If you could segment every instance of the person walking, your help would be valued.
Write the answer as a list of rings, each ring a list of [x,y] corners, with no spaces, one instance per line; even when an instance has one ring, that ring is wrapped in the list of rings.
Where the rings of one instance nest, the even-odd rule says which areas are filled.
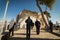
[[[16,23],[14,22],[13,26],[9,29],[9,37],[11,32],[12,32],[12,37],[14,34],[14,27]]]
[[[36,28],[36,32],[38,36],[40,32],[40,24],[41,24],[39,20],[38,22],[37,18],[35,24]]]
[[[28,19],[26,19],[25,23],[26,21],[26,33],[27,35],[26,34],[27,40],[31,39],[30,38],[30,32],[32,20],[31,20],[29,16]]]
[[[53,24],[50,19],[49,23],[50,27],[50,32],[53,32]]]

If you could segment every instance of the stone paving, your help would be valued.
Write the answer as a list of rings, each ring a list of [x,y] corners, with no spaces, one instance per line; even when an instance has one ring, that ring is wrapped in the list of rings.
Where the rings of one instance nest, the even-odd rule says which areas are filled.
[[[40,39],[59,39],[60,40],[60,37],[57,36],[50,33],[43,30],[40,30],[40,34],[38,35],[36,35],[36,30],[34,29],[32,30],[31,31],[31,37],[29,38],[34,38],[39,40]],[[23,38],[21,39],[26,38],[26,29],[19,29],[19,30],[14,32],[14,36],[10,37],[13,38]]]
[[[31,39],[29,40],[53,40],[57,39],[55,40],[59,39],[60,40],[60,37],[50,33],[45,31],[46,30],[40,30],[40,34],[38,35],[36,35],[36,31],[37,30],[33,29],[31,31],[31,38],[30,36]],[[20,29],[16,31],[14,31],[14,36],[10,37],[10,40],[26,40],[26,29]],[[1,40],[1,36],[2,36],[0,33],[0,40]]]

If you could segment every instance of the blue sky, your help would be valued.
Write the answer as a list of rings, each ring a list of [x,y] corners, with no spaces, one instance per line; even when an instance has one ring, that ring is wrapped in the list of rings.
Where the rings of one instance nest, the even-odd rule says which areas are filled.
[[[19,13],[24,9],[25,9],[38,12],[39,13],[40,12],[36,5],[35,0],[9,0],[9,3],[7,11],[6,20],[10,21],[13,17],[15,20],[18,13]],[[49,12],[51,16],[50,20],[51,18],[52,22],[56,23],[54,22],[58,21],[60,24],[60,18],[59,20],[60,16],[60,7],[59,3],[60,5],[60,0],[56,0],[55,4],[53,5],[53,9],[51,10],[48,9],[48,13]],[[4,14],[4,12],[6,5],[6,0],[0,0],[0,19],[2,19]],[[44,12],[45,9],[45,6],[42,6]]]

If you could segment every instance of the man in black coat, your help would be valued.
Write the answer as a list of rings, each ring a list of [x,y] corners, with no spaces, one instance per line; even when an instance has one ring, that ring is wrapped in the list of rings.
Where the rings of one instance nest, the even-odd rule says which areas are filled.
[[[50,27],[50,32],[53,32],[53,24],[50,19],[49,23]]]
[[[27,36],[26,34],[27,40],[30,38],[30,30],[32,21],[29,16],[28,19],[24,22],[26,22],[26,30]]]
[[[12,32],[12,37],[14,34],[14,27],[16,23],[14,21],[14,23],[11,29],[9,29],[9,37],[11,32]]]
[[[37,35],[39,35],[40,31],[40,23],[36,18],[36,22],[35,23]]]

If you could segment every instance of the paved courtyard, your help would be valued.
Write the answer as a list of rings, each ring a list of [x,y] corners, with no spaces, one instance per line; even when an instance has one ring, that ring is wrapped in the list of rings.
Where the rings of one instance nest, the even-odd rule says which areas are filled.
[[[43,30],[40,30],[40,34],[38,35],[36,35],[36,30],[35,29],[31,30],[31,38],[30,36],[31,40],[52,40],[59,39],[60,40],[60,37],[59,37],[55,35],[50,33]],[[10,37],[11,40],[25,40],[26,36],[26,29],[19,29],[19,30],[14,32],[14,36]]]

